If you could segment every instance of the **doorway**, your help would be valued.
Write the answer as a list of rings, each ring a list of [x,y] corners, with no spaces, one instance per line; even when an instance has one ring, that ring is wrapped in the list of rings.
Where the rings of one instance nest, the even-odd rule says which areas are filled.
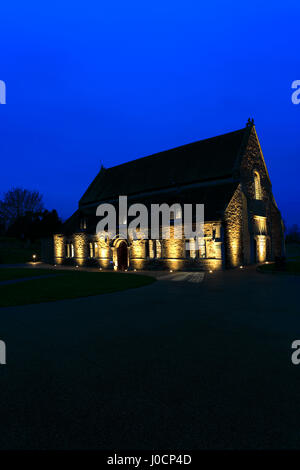
[[[119,270],[123,271],[127,269],[128,265],[128,252],[127,245],[125,241],[121,241],[117,248],[117,256],[118,270]]]

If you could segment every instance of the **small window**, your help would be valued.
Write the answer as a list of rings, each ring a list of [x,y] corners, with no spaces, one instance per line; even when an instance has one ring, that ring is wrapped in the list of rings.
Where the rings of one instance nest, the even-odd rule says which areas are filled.
[[[89,257],[92,258],[94,257],[94,248],[93,243],[89,243]]]
[[[96,248],[98,247],[97,243],[90,242],[89,245],[89,257],[91,258],[95,258],[96,256]]]
[[[86,218],[82,218],[80,221],[80,228],[81,230],[85,230],[87,227],[87,223]]]
[[[153,240],[149,240],[149,257],[152,259],[156,257],[155,249],[156,247],[155,242]]]
[[[260,176],[258,172],[256,170],[254,173],[254,189],[255,199],[257,200],[261,200],[262,198],[262,194],[261,185]]]
[[[198,240],[199,246],[199,257],[202,258],[206,258],[206,243],[204,238],[202,237],[201,236]]]
[[[73,258],[74,256],[74,248],[73,244],[67,243],[65,246],[65,256],[68,258]]]
[[[186,240],[186,257],[189,258],[196,258],[196,246],[195,239],[193,238]]]
[[[160,240],[155,240],[155,257],[158,259],[162,257],[162,249]]]

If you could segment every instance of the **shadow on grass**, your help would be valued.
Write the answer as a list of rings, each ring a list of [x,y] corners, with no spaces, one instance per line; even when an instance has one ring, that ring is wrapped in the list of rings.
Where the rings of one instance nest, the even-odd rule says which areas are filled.
[[[153,283],[155,278],[148,276],[123,273],[105,273],[83,272],[75,272],[65,271],[56,276],[40,279],[29,280],[20,283],[0,286],[0,307],[4,307],[54,301],[82,297],[92,296],[120,291],[145,286]],[[33,271],[25,269],[30,273]]]

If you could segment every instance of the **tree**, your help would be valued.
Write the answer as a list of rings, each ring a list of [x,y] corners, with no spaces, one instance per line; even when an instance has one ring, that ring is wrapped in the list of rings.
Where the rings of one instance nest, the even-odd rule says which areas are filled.
[[[42,211],[44,207],[43,205],[42,196],[38,191],[31,191],[26,189],[18,188],[13,188],[5,193],[3,198],[0,202],[0,219],[4,220],[6,228],[12,225],[15,221],[21,217],[24,217],[28,213],[34,214]]]
[[[298,225],[296,223],[289,228],[286,238],[286,242],[289,243],[300,243],[300,230]]]
[[[51,211],[46,210],[42,212],[41,216],[38,223],[36,227],[36,234],[35,238],[47,237],[54,234],[55,233],[61,232],[62,228],[62,222],[60,218],[59,218],[56,210],[55,209]]]
[[[45,210],[41,212],[28,212],[23,216],[18,217],[10,226],[7,231],[7,235],[19,238],[26,240],[34,241],[41,238],[50,236],[55,233],[60,232],[62,223],[57,214],[56,210],[49,211]]]

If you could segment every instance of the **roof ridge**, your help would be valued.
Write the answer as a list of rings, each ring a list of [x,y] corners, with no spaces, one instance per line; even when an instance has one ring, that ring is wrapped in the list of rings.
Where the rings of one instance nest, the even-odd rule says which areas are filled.
[[[176,150],[179,150],[201,142],[204,142],[222,137],[231,135],[242,131],[246,131],[248,127],[244,127],[233,131],[221,134],[207,138],[202,139],[178,146],[156,152],[152,154],[146,155],[142,157],[135,158],[132,160],[122,163],[106,168],[104,169],[108,171],[115,168],[130,164],[134,162],[159,155]]]
[[[248,128],[245,127],[237,130],[193,142],[145,156],[104,169],[100,171],[79,201],[79,206],[85,204],[90,201],[110,199],[114,193],[123,194],[139,193],[151,189],[155,189],[163,187],[180,186],[189,182],[216,179],[227,176],[232,175],[238,154]]]

